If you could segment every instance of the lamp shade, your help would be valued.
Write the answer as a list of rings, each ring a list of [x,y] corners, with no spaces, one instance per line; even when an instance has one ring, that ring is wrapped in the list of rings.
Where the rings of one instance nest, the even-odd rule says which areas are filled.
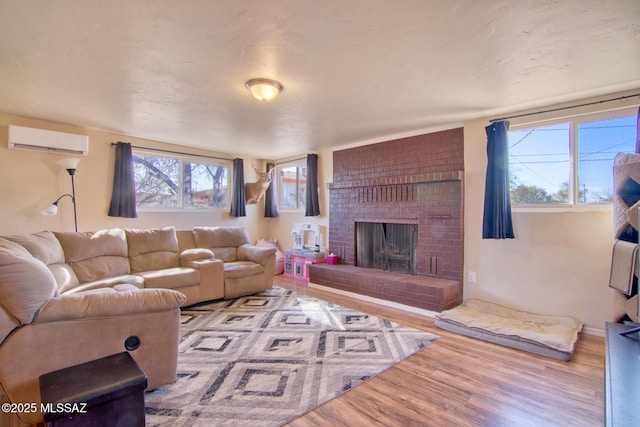
[[[69,170],[70,169],[74,170],[77,169],[77,166],[80,160],[79,158],[67,158],[65,159],[59,160],[57,163],[65,169]]]
[[[252,79],[246,82],[246,86],[255,98],[261,101],[269,101],[273,99],[283,90],[283,86],[278,82],[273,80],[260,78],[255,78],[257,79]]]
[[[49,206],[41,211],[41,215],[49,216],[53,216],[57,215],[58,211],[58,208],[57,203],[56,203],[49,205]]]

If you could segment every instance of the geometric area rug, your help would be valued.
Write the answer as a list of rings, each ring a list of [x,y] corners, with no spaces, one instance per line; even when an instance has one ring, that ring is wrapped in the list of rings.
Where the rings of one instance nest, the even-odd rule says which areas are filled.
[[[146,426],[279,426],[309,411],[385,370],[436,340],[437,336],[286,289],[275,287],[255,295],[190,307],[182,311],[177,381],[145,394]]]

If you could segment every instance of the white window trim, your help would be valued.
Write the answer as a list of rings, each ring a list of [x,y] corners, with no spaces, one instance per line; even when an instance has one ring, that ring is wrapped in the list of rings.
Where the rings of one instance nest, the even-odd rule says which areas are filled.
[[[277,177],[276,184],[277,202],[278,210],[282,212],[305,212],[305,207],[301,205],[300,200],[297,199],[300,193],[299,188],[299,183],[298,168],[302,166],[306,166],[306,159],[297,159],[299,160],[294,160],[282,162],[276,164],[276,175]],[[296,194],[297,208],[286,208],[281,205],[282,196],[281,192],[283,190],[280,178],[281,178],[280,171],[282,168],[286,168],[296,166]]]
[[[524,213],[537,212],[555,213],[566,212],[605,212],[613,210],[611,203],[577,203],[577,199],[576,188],[578,180],[578,170],[576,161],[577,155],[577,139],[578,135],[577,128],[580,123],[612,119],[624,116],[637,114],[638,109],[638,105],[608,109],[604,111],[595,111],[534,121],[529,121],[517,120],[514,124],[510,124],[509,131],[514,131],[565,123],[569,122],[569,165],[570,169],[569,174],[569,197],[570,203],[562,204],[529,204],[511,205],[512,212]]]
[[[227,206],[230,206],[232,189],[229,183],[233,174],[233,164],[232,160],[215,159],[194,155],[175,153],[169,153],[148,148],[132,148],[132,156],[136,155],[147,155],[179,160],[179,177],[182,177],[184,161],[202,164],[210,164],[225,166],[227,169]],[[182,206],[183,197],[182,190],[176,195],[179,206],[175,207],[162,207],[136,206],[137,212],[162,213],[169,213],[176,212],[185,213],[189,212],[194,213],[200,213],[216,211],[225,211],[229,209],[228,207],[195,208]],[[180,179],[178,183],[180,190],[182,189],[182,180]]]

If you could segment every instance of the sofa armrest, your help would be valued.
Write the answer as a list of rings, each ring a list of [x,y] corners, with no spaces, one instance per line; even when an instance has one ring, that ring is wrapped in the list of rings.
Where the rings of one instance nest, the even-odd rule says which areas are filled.
[[[273,248],[260,247],[248,244],[244,244],[237,248],[237,256],[238,260],[243,261],[251,261],[259,264],[265,266],[269,263],[275,263],[275,256],[276,250]]]
[[[200,273],[200,301],[207,301],[224,298],[224,264],[222,260],[212,258],[214,259],[208,259],[196,260],[191,262],[191,267],[198,270]]]
[[[129,285],[117,285],[113,288],[107,288],[72,294],[67,294],[53,298],[44,304],[39,311],[33,323],[40,323],[65,320],[104,317],[108,317],[167,311],[180,307],[187,298],[179,292],[167,289],[138,289]]]
[[[214,254],[211,250],[203,248],[194,248],[185,250],[180,253],[180,265],[183,267],[197,268],[194,264],[195,261],[204,260],[214,259],[215,258]]]

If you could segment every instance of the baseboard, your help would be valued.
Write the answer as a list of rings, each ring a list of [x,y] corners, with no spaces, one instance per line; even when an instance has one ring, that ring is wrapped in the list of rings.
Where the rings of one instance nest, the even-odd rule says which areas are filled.
[[[311,283],[307,285],[312,288],[334,293],[356,299],[400,310],[432,318],[435,318],[438,313],[432,311],[406,305],[391,301],[376,298],[325,286]]]
[[[605,335],[604,329],[598,329],[594,328],[584,327],[582,331],[585,335],[589,335],[593,336],[604,337]]]
[[[438,313],[431,311],[394,302],[380,299],[368,296],[346,291],[312,283],[307,284],[312,288],[334,293],[356,299],[392,308],[401,310],[415,314],[421,315],[435,319]],[[604,329],[599,329],[587,327],[583,327],[582,333],[586,335],[601,337],[605,337]]]

